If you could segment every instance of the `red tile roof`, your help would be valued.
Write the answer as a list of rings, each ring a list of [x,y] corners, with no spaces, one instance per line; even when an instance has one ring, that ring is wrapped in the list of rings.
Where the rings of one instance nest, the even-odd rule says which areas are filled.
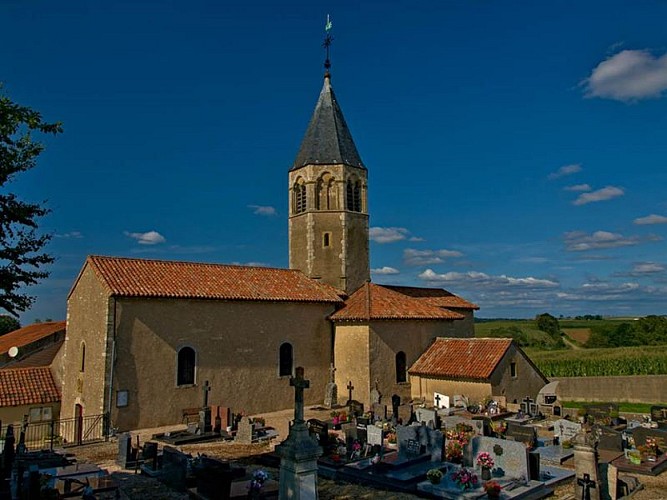
[[[412,298],[384,286],[371,283],[367,283],[353,293],[345,302],[344,307],[332,314],[330,318],[334,321],[400,320],[405,319],[428,320],[455,320],[465,318],[461,314],[433,306],[423,301]]]
[[[19,329],[4,335],[0,337],[0,354],[6,353],[12,346],[21,347],[62,331],[66,328],[66,321],[59,321],[57,322],[46,322],[33,324]]]
[[[35,367],[50,366],[56,355],[64,344],[64,338],[56,342],[34,352],[29,353],[25,357],[21,357],[21,352],[19,352],[19,359],[9,361],[5,366],[9,368],[30,367]]]
[[[0,369],[0,407],[5,407],[36,404],[56,403],[60,401],[60,395],[53,378],[49,367],[36,367],[34,368],[12,368]]]
[[[96,256],[89,256],[86,263],[92,267],[111,295],[125,297],[148,297],[269,301],[324,302],[342,302],[339,291],[328,285],[311,279],[298,270],[172,261],[166,261]]]
[[[471,309],[478,310],[479,306],[464,299],[446,290],[438,288],[426,288],[416,287],[396,286],[382,285],[387,288],[423,301],[431,305],[438,307],[465,309]]]
[[[409,370],[410,374],[436,377],[481,380],[489,379],[496,367],[512,344],[512,339],[506,338],[468,338],[464,339],[446,338],[436,338],[426,351],[422,354]]]

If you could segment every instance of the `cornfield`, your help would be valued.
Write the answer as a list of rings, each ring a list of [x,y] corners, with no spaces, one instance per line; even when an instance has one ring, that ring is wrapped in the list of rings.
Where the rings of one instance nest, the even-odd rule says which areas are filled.
[[[546,377],[608,376],[639,375],[658,375],[667,374],[667,346],[651,346],[646,347],[610,348],[552,351],[536,351],[530,352],[529,356]]]

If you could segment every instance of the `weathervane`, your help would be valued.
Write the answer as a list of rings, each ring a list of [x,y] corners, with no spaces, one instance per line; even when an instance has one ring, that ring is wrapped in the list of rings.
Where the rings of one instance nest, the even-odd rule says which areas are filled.
[[[327,14],[327,20],[325,26],[325,38],[323,43],[323,47],[325,47],[326,51],[326,59],[324,65],[326,72],[326,76],[329,76],[329,70],[331,66],[330,59],[330,48],[333,38],[330,32],[332,28],[332,23],[331,23],[329,14]]]

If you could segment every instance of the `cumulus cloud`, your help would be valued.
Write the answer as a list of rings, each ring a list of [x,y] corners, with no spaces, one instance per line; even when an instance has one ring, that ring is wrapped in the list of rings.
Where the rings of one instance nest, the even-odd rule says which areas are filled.
[[[647,216],[634,219],[634,224],[641,225],[666,224],[667,224],[667,217],[661,215],[651,214]]]
[[[253,214],[258,215],[267,216],[271,216],[276,215],[276,210],[274,207],[270,206],[252,205],[248,205],[248,208],[251,208],[253,210]]]
[[[575,201],[571,202],[575,205],[582,205],[590,203],[608,200],[624,195],[624,189],[613,186],[607,186],[603,188],[595,191],[582,193]]]
[[[627,300],[628,294],[639,292],[641,288],[639,284],[630,282],[620,284],[603,282],[595,282],[591,283],[584,283],[579,288],[557,293],[556,298],[569,301],[592,301],[596,302],[620,300]]]
[[[565,245],[567,251],[585,251],[597,249],[613,248],[636,245],[639,243],[639,238],[635,236],[629,237],[625,237],[618,233],[614,233],[606,231],[597,231],[590,234],[580,231],[565,232],[563,237]]]
[[[398,241],[404,240],[409,236],[409,232],[406,228],[396,227],[371,227],[369,230],[369,236],[370,240],[380,244],[397,242]]]
[[[371,269],[371,273],[373,274],[380,275],[393,275],[398,274],[401,272],[400,271],[392,267],[385,266],[381,268]]]
[[[427,269],[418,275],[419,278],[430,283],[449,284],[453,284],[470,288],[489,290],[496,290],[508,288],[537,289],[550,289],[560,287],[559,283],[553,280],[530,277],[526,277],[518,278],[505,275],[492,276],[482,272],[472,271],[463,273],[457,272],[451,272],[439,274],[430,269]]]
[[[405,249],[403,253],[403,256],[405,264],[411,266],[419,266],[437,264],[444,262],[445,259],[450,258],[455,258],[463,256],[463,253],[453,250],[442,249],[440,250],[427,250]]]
[[[125,231],[124,234],[129,237],[135,240],[142,245],[153,245],[163,243],[167,241],[161,234],[156,231],[152,230],[144,233],[136,232],[131,232]]]
[[[581,83],[586,97],[596,97],[628,102],[650,98],[658,98],[667,88],[667,53],[657,57],[646,50],[624,50],[609,57],[594,68],[590,76]]]
[[[579,184],[575,185],[567,186],[563,190],[574,192],[584,192],[591,191],[592,187],[588,184]]]
[[[583,169],[580,164],[570,164],[560,167],[556,172],[552,172],[548,177],[549,180],[553,180],[579,172]]]
[[[653,277],[658,276],[664,274],[667,269],[663,264],[652,262],[640,262],[634,264],[632,268],[629,272],[618,273],[614,273],[613,276],[626,276],[638,278],[643,277]]]
[[[83,236],[81,232],[77,231],[70,231],[72,232],[62,233],[57,233],[54,235],[56,238],[71,239],[79,239],[83,238]]]

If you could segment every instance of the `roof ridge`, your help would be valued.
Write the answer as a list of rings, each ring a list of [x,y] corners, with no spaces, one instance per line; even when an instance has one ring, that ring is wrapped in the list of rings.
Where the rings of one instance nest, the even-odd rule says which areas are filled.
[[[161,259],[140,258],[121,256],[112,256],[91,254],[87,256],[90,259],[121,260],[139,262],[145,262],[164,263],[182,265],[191,265],[217,267],[223,267],[245,269],[265,269],[296,273],[300,273],[301,271],[297,269],[293,269],[270,266],[249,265],[206,262],[189,261],[185,260]]]

